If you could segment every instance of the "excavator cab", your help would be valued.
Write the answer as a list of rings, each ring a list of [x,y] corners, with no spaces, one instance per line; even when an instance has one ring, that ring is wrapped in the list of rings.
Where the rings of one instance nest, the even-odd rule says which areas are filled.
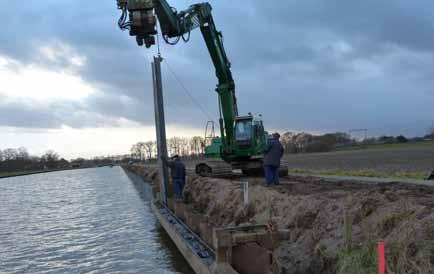
[[[236,121],[235,122],[235,142],[238,146],[243,147],[250,146],[253,140],[253,117],[251,116],[246,116],[244,117],[237,117]]]
[[[266,135],[261,117],[255,117],[249,113],[249,115],[237,117],[235,120],[235,138],[234,142],[236,150],[236,155],[241,158],[249,157],[254,155],[261,154],[266,140]]]

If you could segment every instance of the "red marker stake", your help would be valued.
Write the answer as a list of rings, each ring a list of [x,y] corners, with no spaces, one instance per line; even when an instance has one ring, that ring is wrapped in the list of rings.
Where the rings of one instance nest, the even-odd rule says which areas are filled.
[[[385,261],[385,249],[384,242],[380,241],[378,243],[378,274],[386,274]]]

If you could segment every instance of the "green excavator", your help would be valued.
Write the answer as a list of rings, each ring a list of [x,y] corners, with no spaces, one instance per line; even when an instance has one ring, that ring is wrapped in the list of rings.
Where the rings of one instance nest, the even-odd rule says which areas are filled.
[[[235,93],[235,84],[232,76],[231,67],[224,48],[222,33],[217,30],[212,15],[212,6],[208,3],[202,3],[194,4],[185,10],[179,12],[164,0],[117,0],[118,8],[123,12],[118,23],[121,29],[128,30],[130,35],[135,37],[138,45],[149,48],[156,43],[157,27],[157,20],[159,23],[162,37],[166,43],[174,45],[181,40],[188,42],[192,30],[200,28],[202,34],[214,66],[218,82],[215,90],[218,94],[220,118],[220,137],[213,137],[205,148],[206,160],[196,165],[196,173],[202,176],[215,177],[224,177],[232,174],[232,169],[240,169],[246,175],[257,175],[263,172],[263,151],[268,142],[269,134],[265,131],[261,116],[256,117],[251,114],[240,116],[238,112],[237,101]],[[287,168],[282,168],[281,173],[287,173]]]

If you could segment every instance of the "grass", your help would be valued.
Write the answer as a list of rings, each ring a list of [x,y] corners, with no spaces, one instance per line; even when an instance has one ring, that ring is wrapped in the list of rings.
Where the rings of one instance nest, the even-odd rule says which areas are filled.
[[[326,169],[305,169],[296,168],[292,169],[288,169],[290,173],[301,174],[324,175],[347,176],[367,177],[376,178],[404,179],[416,179],[423,180],[427,178],[428,174],[424,172],[414,171],[387,172],[370,169],[359,169],[347,170],[334,168]]]
[[[382,231],[389,232],[393,229],[402,221],[410,217],[412,213],[408,212],[400,212],[398,213],[393,213],[384,217],[384,218],[379,225],[380,225],[380,230]]]
[[[343,215],[344,237],[344,245],[338,253],[337,256],[338,260],[336,274],[368,274],[375,273],[377,263],[376,262],[376,248],[369,236],[364,246],[355,248],[353,245],[352,236],[353,232],[352,221],[353,219],[349,211],[353,202],[352,198],[350,195],[345,202]],[[369,235],[369,231],[366,231]]]
[[[10,172],[0,173],[0,179],[3,178],[19,176],[23,176],[28,175],[45,173],[59,171],[66,170],[68,169],[51,169],[47,170],[42,170],[24,171]]]
[[[434,267],[434,239],[431,243],[430,252],[430,262],[433,267]]]
[[[45,171],[39,170],[41,171],[24,171],[10,172],[0,173],[0,178],[8,177],[19,176],[35,174],[43,172],[47,172]]]
[[[358,249],[354,249],[350,251],[342,251],[338,253],[338,259],[337,274],[370,274],[375,273],[376,269],[376,262],[375,249],[373,245],[369,247],[363,247]]]
[[[418,251],[413,250],[418,247],[411,241],[412,237],[412,230],[402,231],[402,237],[394,241],[388,243],[386,256],[388,273],[394,274],[415,273],[433,273],[426,269],[431,269],[434,262],[434,241],[428,242],[430,255],[429,259],[432,262],[414,261],[415,257],[411,254]],[[362,246],[355,248],[349,248],[348,237],[344,235],[344,246],[340,250],[337,255],[338,260],[336,274],[368,274],[375,273],[377,267],[376,244],[370,239]],[[409,212],[405,208],[404,211],[399,213],[393,214],[386,216],[382,223],[379,224],[380,228],[376,229],[389,233],[391,229],[396,228],[398,223],[408,218]],[[345,227],[345,218],[349,217],[345,213],[344,218],[344,234],[347,234],[352,232],[350,227]]]

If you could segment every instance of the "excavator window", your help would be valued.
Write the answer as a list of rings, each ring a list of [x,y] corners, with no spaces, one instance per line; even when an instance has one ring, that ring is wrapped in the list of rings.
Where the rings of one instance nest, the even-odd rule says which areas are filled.
[[[236,141],[250,141],[252,137],[252,121],[250,120],[239,120],[241,121],[237,121],[236,125],[235,132]]]

